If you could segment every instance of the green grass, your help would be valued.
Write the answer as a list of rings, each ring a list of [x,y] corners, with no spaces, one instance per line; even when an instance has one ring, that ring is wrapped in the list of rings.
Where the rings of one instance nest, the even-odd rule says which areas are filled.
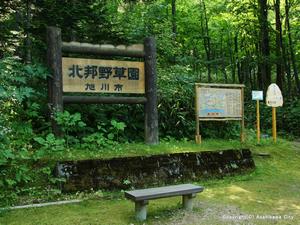
[[[113,148],[94,150],[94,151],[83,149],[70,149],[65,152],[62,156],[53,154],[51,157],[52,160],[73,160],[96,159],[96,158],[103,159],[108,159],[118,157],[146,156],[160,154],[167,154],[183,152],[190,152],[209,151],[229,149],[235,149],[243,147],[246,147],[246,145],[241,143],[237,140],[208,140],[203,141],[203,144],[199,145],[192,141],[180,141],[172,140],[167,142],[163,141],[157,145],[145,145],[144,143],[140,143],[120,144]]]
[[[192,214],[188,214],[179,208],[180,202],[180,197],[163,199],[150,201],[148,212],[147,224],[174,224],[174,221],[179,222],[186,221],[181,224],[237,224],[230,221],[227,223],[221,223],[219,218],[224,212],[231,215],[235,215],[240,213],[252,215],[279,215],[281,216],[288,215],[293,217],[293,219],[283,219],[278,221],[270,220],[253,219],[246,223],[238,223],[241,224],[300,224],[300,146],[291,142],[280,140],[277,144],[273,144],[270,140],[266,140],[259,146],[249,143],[243,146],[250,146],[252,150],[257,168],[253,173],[220,179],[204,180],[197,182],[205,187],[205,191],[197,196],[200,205],[196,208]],[[78,204],[74,204],[61,206],[53,206],[41,208],[14,210],[2,213],[0,220],[0,225],[21,224],[64,224],[68,225],[83,224],[99,224],[108,225],[119,224],[141,224],[134,221],[134,203],[124,199],[122,192],[113,192],[105,194],[112,197],[110,198],[90,199]],[[213,142],[207,141],[206,146],[205,145],[191,149],[192,143],[170,144],[162,144],[165,146],[175,147],[175,151],[188,150],[186,147],[190,148],[189,150],[201,151],[209,148],[213,149],[218,146],[225,149],[226,148],[237,147],[236,143],[232,145],[221,141]],[[202,221],[207,213],[207,208],[211,208],[213,214],[209,215],[207,219]],[[256,154],[261,152],[269,153],[271,157],[261,157]],[[148,147],[156,149],[156,153],[161,153],[159,151],[160,147]],[[231,207],[237,209],[230,212]],[[132,155],[139,153],[134,151]],[[195,216],[196,220],[192,220]]]

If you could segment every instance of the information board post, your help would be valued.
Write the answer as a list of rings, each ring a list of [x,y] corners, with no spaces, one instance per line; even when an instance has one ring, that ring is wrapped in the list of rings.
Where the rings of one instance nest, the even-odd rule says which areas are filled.
[[[276,116],[276,108],[274,107],[272,107],[272,130],[273,142],[276,143],[277,139],[277,131]]]
[[[244,97],[244,88],[242,85],[241,90],[241,126],[240,124],[241,128],[240,141],[243,143],[245,139],[245,133],[244,129],[245,131],[244,126],[245,126],[244,123],[244,103],[243,105]]]
[[[257,142],[259,145],[260,141],[260,113],[259,104],[259,100],[256,100],[256,108],[257,124]]]
[[[266,105],[272,107],[272,131],[273,141],[275,144],[277,140],[277,136],[276,117],[276,107],[281,107],[283,104],[283,99],[281,91],[279,87],[274,83],[271,83],[267,90],[266,99]]]
[[[54,27],[47,27],[47,64],[51,71],[51,76],[47,77],[48,83],[48,106],[49,104],[51,122],[53,133],[57,136],[62,136],[62,132],[56,122],[54,117],[56,112],[63,111],[62,87],[62,62],[61,60],[62,56],[62,52],[61,47],[62,49],[61,29]]]
[[[257,142],[259,145],[260,141],[260,116],[259,101],[262,100],[263,100],[263,91],[252,91],[252,100],[255,100],[256,102],[256,116],[257,120],[256,124],[257,132]]]
[[[145,104],[145,142],[148,144],[158,144],[159,140],[158,135],[158,120],[157,101],[157,97],[156,74],[156,46],[155,39],[151,37],[145,39],[144,43],[145,49],[145,92],[147,100]]]
[[[245,137],[244,132],[244,85],[236,84],[218,84],[196,83],[195,86],[196,98],[195,96],[196,130],[195,139],[196,143],[201,143],[200,126],[199,128],[200,122],[198,121],[227,121],[231,120],[240,122],[241,129],[240,138],[242,143]]]
[[[199,116],[198,107],[199,109],[197,98],[198,100],[197,95],[197,85],[195,85],[195,95],[196,93],[195,102],[195,114],[196,128],[195,141],[197,144],[201,144],[200,126],[199,121]]]

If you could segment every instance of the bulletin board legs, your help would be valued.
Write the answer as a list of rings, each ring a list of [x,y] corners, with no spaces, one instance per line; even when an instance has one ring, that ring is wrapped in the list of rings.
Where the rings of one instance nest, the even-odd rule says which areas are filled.
[[[199,121],[200,120],[196,119],[196,131],[195,140],[196,144],[201,144],[201,138],[199,125]]]
[[[240,127],[241,125],[241,130],[240,137],[241,143],[244,143],[245,139],[244,126],[244,119],[242,119],[240,123],[241,123]]]

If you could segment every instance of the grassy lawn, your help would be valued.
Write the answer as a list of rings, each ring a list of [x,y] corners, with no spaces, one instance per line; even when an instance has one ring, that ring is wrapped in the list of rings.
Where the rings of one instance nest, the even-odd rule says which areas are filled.
[[[148,212],[148,218],[145,224],[246,224],[300,224],[300,144],[280,140],[276,145],[272,144],[270,140],[266,140],[260,147],[249,143],[243,147],[251,146],[257,168],[254,173],[221,179],[202,180],[197,182],[205,187],[205,191],[197,196],[194,212],[184,212],[180,207],[181,197],[170,198],[150,201]],[[14,210],[0,213],[0,224],[32,224],[73,224],[101,224],[106,225],[119,224],[139,224],[134,219],[134,203],[124,199],[122,192],[111,192],[105,198],[95,199],[91,198],[80,203],[60,206]],[[191,150],[191,143],[179,143],[164,144],[157,146],[149,147],[149,155],[151,149],[155,149],[155,154],[159,153],[162,145],[170,145],[175,148],[171,152],[176,152],[190,150],[197,151],[220,148],[224,149],[237,147],[237,143],[226,143],[221,141],[207,142],[200,147],[196,146]],[[257,155],[261,152],[269,153],[271,157],[264,157]],[[135,155],[140,148],[136,144],[136,149],[132,150],[131,155]]]
[[[71,149],[65,152],[63,156],[53,154],[50,159],[57,160],[75,160],[94,159],[99,158],[104,159],[108,159],[118,157],[146,156],[160,154],[166,154],[184,152],[190,152],[209,151],[227,149],[235,149],[249,146],[246,144],[241,144],[239,140],[208,140],[203,141],[203,144],[199,145],[192,141],[178,141],[174,140],[168,141],[163,141],[157,145],[146,145],[143,143],[125,144],[121,144],[114,147],[115,148],[100,149],[92,151],[93,150],[79,149]]]

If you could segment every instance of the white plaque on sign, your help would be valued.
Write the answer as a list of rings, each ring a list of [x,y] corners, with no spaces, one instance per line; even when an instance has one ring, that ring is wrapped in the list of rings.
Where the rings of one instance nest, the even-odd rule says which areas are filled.
[[[263,100],[263,91],[252,91],[252,100]]]
[[[283,105],[283,99],[281,91],[279,87],[274,83],[273,83],[268,87],[266,97],[266,102],[267,106],[274,107],[278,107]]]

